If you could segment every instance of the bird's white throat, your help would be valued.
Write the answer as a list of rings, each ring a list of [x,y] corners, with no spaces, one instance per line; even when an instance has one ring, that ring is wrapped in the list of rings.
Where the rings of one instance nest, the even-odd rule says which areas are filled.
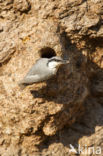
[[[52,61],[48,63],[49,68],[52,69],[56,69],[56,68],[60,63],[53,61]]]

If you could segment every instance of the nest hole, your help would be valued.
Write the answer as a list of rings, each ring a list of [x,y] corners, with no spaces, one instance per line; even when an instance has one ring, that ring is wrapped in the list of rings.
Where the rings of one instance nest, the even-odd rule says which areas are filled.
[[[50,58],[54,56],[56,56],[56,54],[55,50],[49,47],[44,47],[46,48],[42,48],[39,52],[41,58]]]

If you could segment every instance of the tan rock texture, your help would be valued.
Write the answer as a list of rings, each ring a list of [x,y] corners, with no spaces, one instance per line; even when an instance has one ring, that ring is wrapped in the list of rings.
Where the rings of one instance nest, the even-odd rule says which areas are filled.
[[[81,156],[84,155],[96,155],[97,149],[99,146],[101,150],[99,155],[103,155],[103,69],[103,0],[54,0],[42,1],[36,0],[0,0],[0,156],[60,156],[77,155],[77,153]],[[58,55],[70,60],[70,64],[61,67],[55,77],[43,83],[35,84],[23,90],[19,88],[18,83],[24,76],[39,57],[51,57],[55,55]],[[72,153],[70,151],[70,144],[74,146],[77,152]],[[94,147],[94,151],[85,152],[90,147]],[[79,154],[78,147],[80,144],[83,149]]]

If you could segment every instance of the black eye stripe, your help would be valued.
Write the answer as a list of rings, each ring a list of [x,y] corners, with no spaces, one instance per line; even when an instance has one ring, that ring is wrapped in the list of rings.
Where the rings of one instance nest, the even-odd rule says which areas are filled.
[[[54,58],[48,61],[49,62],[56,61],[57,62],[61,62],[63,60],[59,60],[58,58],[58,60]]]
[[[49,62],[56,61],[57,62],[61,62],[63,60],[59,60],[58,58],[58,60],[54,58],[49,60],[48,59],[47,67],[49,63]]]

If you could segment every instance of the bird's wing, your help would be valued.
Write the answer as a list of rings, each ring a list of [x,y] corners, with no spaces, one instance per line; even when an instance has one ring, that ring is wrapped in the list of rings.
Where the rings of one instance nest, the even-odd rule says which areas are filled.
[[[46,68],[46,60],[44,59],[39,59],[41,60],[37,60],[37,61],[31,68],[27,74],[28,75],[39,75],[43,73],[44,73],[44,72]]]
[[[28,84],[32,84],[33,83],[38,82],[39,78],[40,77],[36,74],[37,75],[29,75],[25,76],[25,77],[22,82],[23,83]]]
[[[37,65],[35,63],[31,68],[26,75],[26,76],[33,75],[37,75],[38,73]]]

